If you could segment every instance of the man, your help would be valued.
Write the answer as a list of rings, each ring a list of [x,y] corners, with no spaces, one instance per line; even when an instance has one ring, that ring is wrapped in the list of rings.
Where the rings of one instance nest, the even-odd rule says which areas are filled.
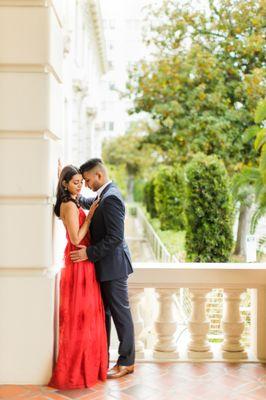
[[[130,373],[134,372],[135,349],[134,346],[134,328],[128,300],[128,288],[127,283],[128,275],[133,272],[129,250],[124,238],[124,229],[125,207],[121,194],[117,187],[109,180],[107,170],[101,159],[95,158],[89,160],[80,167],[81,172],[85,181],[85,186],[98,193],[96,197],[100,199],[99,204],[94,214],[90,225],[91,245],[87,248],[84,246],[77,246],[81,249],[70,253],[72,261],[81,261],[87,259],[95,263],[96,273],[97,277],[100,282],[102,295],[106,314],[106,325],[108,341],[108,349],[110,345],[111,316],[112,317],[116,328],[120,344],[119,347],[119,357],[116,364],[108,373],[107,378],[118,378]],[[85,198],[81,196],[79,200],[82,207],[89,209],[95,198]]]

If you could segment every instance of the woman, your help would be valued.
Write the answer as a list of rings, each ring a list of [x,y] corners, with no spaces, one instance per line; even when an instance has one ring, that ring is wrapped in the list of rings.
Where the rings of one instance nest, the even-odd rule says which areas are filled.
[[[91,219],[97,207],[97,201],[93,203],[87,216],[78,203],[78,196],[82,187],[83,179],[77,167],[71,165],[64,167],[60,175],[57,191],[57,199],[54,212],[63,222],[66,229],[67,244],[65,250],[65,265],[61,272],[60,289],[59,334],[59,350],[58,357],[49,386],[61,389],[75,389],[93,386],[97,381],[106,379],[108,359],[107,352],[107,343],[104,312],[99,285],[96,279],[94,264],[87,260],[80,262],[72,262],[70,258],[70,251],[75,250],[78,244],[89,246],[88,232]]]

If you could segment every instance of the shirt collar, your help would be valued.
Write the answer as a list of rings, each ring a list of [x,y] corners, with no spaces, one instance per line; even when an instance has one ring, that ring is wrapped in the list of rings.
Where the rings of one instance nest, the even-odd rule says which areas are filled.
[[[113,180],[109,180],[109,181],[100,187],[97,191],[97,193],[96,191],[98,197],[100,197],[103,191],[112,181]]]

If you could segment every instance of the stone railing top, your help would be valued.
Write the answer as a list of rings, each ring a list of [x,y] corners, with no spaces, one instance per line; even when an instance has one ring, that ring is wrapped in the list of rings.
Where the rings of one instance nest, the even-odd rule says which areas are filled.
[[[178,288],[182,287],[197,288],[255,288],[266,286],[266,263],[156,263],[152,263],[134,263],[134,272],[129,279],[129,284],[131,288],[143,288],[147,287],[166,288]]]

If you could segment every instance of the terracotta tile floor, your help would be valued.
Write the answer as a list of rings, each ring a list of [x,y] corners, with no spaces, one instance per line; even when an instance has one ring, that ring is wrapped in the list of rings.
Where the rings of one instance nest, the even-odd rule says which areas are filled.
[[[91,389],[64,391],[59,391],[45,386],[23,385],[0,385],[0,399],[10,400],[15,399],[54,400],[72,399],[81,400],[183,400],[261,400],[266,399],[266,364],[247,363],[243,364],[217,363],[156,363],[141,363],[136,366],[135,373],[118,380],[110,380],[98,384]]]

